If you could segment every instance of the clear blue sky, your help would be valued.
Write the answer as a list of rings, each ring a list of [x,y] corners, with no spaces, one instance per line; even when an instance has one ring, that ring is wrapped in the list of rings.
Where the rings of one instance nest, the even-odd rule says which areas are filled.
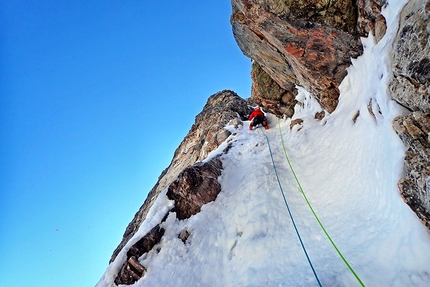
[[[111,254],[119,242],[126,227],[142,203],[163,169],[169,164],[175,149],[186,134],[209,96],[223,89],[232,89],[245,98],[250,94],[250,60],[243,56],[233,38],[229,21],[231,9],[229,0],[87,1],[15,1],[0,1],[0,190],[0,286],[16,287],[43,287],[94,286],[106,268]]]

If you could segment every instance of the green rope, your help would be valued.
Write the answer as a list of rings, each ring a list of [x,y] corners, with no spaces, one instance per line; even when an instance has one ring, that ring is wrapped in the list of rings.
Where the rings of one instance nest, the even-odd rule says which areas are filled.
[[[274,169],[278,184],[288,212],[294,228],[298,237],[299,240],[302,248],[310,266],[316,279],[319,286],[322,287],[322,285],[318,277],[315,269],[311,261],[303,242],[298,229],[295,222],[294,218],[292,214],[282,186],[280,180],[274,160],[273,155],[271,148],[269,139],[262,129],[259,130],[262,132],[266,139],[268,145],[269,151],[271,157],[272,163]]]
[[[297,183],[299,188],[307,203],[314,216],[327,237],[335,249],[346,265],[358,281],[360,285],[364,287],[365,286],[353,269],[342,254],[328,233],[319,219],[311,205],[302,187],[294,170],[287,154],[282,134],[282,132],[279,119],[278,118],[278,123],[281,140],[285,156],[287,160],[288,164]]]

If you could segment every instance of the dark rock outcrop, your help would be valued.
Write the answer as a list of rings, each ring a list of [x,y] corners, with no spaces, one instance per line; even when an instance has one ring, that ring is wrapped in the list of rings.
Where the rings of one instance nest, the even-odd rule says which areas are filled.
[[[167,195],[169,199],[174,200],[174,207],[171,211],[176,213],[177,219],[182,220],[190,217],[200,212],[203,205],[215,200],[221,190],[221,186],[218,181],[218,177],[221,175],[222,167],[222,161],[218,158],[214,158],[206,162],[197,163],[187,168],[179,174],[178,178],[168,187]],[[122,284],[127,285],[133,284],[145,275],[147,269],[139,262],[139,258],[146,253],[150,252],[161,240],[165,232],[163,225],[164,220],[167,218],[167,214],[163,220],[152,229],[129,248],[126,255],[126,261],[123,265],[114,282],[118,285]],[[190,235],[190,231],[184,230],[177,235],[185,243]],[[161,250],[161,245],[156,250]]]
[[[209,98],[201,113],[196,116],[195,122],[188,133],[175,152],[169,167],[164,170],[158,179],[156,184],[149,193],[147,198],[125,230],[122,241],[113,253],[110,262],[114,260],[119,252],[137,231],[145,219],[150,208],[160,192],[169,186],[183,170],[192,165],[205,159],[209,153],[217,148],[230,134],[228,130],[224,129],[225,125],[232,120],[238,119],[244,119],[252,111],[247,102],[232,91],[224,90],[209,97]]]
[[[294,113],[294,107],[297,102],[295,98],[297,95],[297,90],[292,82],[287,90],[279,86],[261,67],[257,62],[253,62],[251,75],[252,79],[252,85],[251,96],[255,103],[266,108],[279,117],[284,114],[291,118]]]
[[[430,229],[430,141],[429,137],[430,133],[430,115],[419,112],[415,112],[407,116],[397,117],[394,122],[394,128],[397,133],[404,143],[408,148],[405,158],[406,176],[399,181],[399,187],[402,195],[408,205],[412,208],[423,223]]]
[[[429,24],[430,18],[430,1],[418,0],[416,1],[411,1],[403,10],[398,34],[394,43],[393,56],[393,70],[394,76],[390,86],[393,98],[400,103],[413,111],[422,111],[430,114],[430,40],[429,42],[430,28]]]
[[[426,226],[430,229],[430,144],[429,140],[430,130],[430,30],[429,22],[430,18],[430,0],[416,0],[408,3],[402,11],[399,31],[394,43],[393,56],[393,78],[390,84],[392,98],[408,109],[413,112],[409,115],[397,117],[394,122],[394,128],[407,148],[405,158],[406,176],[398,182],[402,195],[406,202]]]
[[[207,203],[215,200],[221,190],[221,186],[216,179],[221,175],[222,163],[219,159],[216,158],[206,163],[196,164],[186,169],[180,173],[176,181],[173,182],[169,187],[167,193],[168,198],[175,201],[173,211],[176,212],[177,219],[185,219],[200,212],[202,206]]]
[[[283,89],[291,92],[293,85],[300,85],[310,91],[319,102],[328,112],[333,112],[337,105],[339,94],[338,86],[346,75],[346,68],[351,64],[350,59],[358,57],[362,52],[362,46],[356,30],[357,20],[357,7],[353,5],[355,1],[323,1],[309,0],[305,1],[245,0],[232,0],[233,11],[231,21],[235,38],[243,53],[258,63],[265,72]],[[261,91],[252,95],[262,98],[253,100],[257,102],[263,102],[265,98],[273,97]],[[277,114],[285,112],[272,105],[270,112]],[[257,73],[254,68],[253,73]]]
[[[123,284],[124,285],[129,285],[133,284],[137,281],[142,277],[143,277],[146,272],[146,268],[139,263],[136,257],[132,257],[131,256],[123,266],[120,272],[116,278],[114,282],[117,285]]]
[[[144,254],[145,253],[149,252],[155,245],[159,243],[161,239],[164,234],[165,230],[158,224],[153,228],[143,237],[138,241],[128,250],[127,255],[128,258],[134,257],[138,258]]]
[[[358,12],[358,18],[357,29],[360,35],[364,36],[368,36],[369,31],[374,35],[377,43],[385,35],[386,29],[386,21],[381,12],[382,7],[387,4],[387,0],[357,0]]]
[[[129,249],[127,253],[127,260],[124,264],[114,282],[118,285],[122,284],[126,285],[130,285],[134,283],[142,277],[143,277],[147,269],[139,263],[138,258],[144,254],[150,251],[155,245],[159,243],[161,239],[164,234],[165,230],[158,224],[152,229]]]

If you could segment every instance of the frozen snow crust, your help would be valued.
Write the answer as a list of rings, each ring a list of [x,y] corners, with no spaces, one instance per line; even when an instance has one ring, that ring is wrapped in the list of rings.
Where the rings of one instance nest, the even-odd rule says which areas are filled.
[[[403,157],[405,149],[391,127],[392,119],[402,111],[389,98],[387,88],[390,76],[390,62],[388,57],[399,11],[406,1],[390,4],[384,12],[388,26],[387,35],[375,46],[372,37],[363,40],[366,52],[354,62],[340,88],[341,96],[339,105],[335,112],[318,121],[313,116],[322,109],[302,88],[297,99],[304,104],[296,106],[295,118],[303,119],[303,123],[290,129],[291,120],[279,119],[268,113],[270,130],[264,131],[269,139],[281,183],[305,246],[323,286],[359,286],[358,282],[333,248],[313,216],[300,191],[284,156],[280,136],[281,130],[292,165],[311,204],[333,240],[366,286],[430,286],[430,236],[428,232],[401,198],[396,185],[403,171]],[[262,130],[249,131],[249,121],[240,128],[227,127],[234,134],[209,157],[222,154],[229,141],[232,145],[227,154],[221,156],[224,168],[219,180],[223,189],[215,201],[203,206],[202,211],[188,219],[179,221],[172,213],[162,225],[166,230],[159,246],[138,260],[147,268],[147,274],[133,286],[318,286],[295,233],[277,182],[265,137]],[[125,259],[128,248],[159,222],[173,205],[162,192],[152,207],[146,221],[109,267],[97,286],[110,287]],[[177,236],[186,228],[191,234],[185,244]]]

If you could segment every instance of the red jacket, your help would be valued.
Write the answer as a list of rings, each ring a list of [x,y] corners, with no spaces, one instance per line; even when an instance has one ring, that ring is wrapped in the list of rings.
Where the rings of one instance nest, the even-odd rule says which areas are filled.
[[[261,108],[258,108],[254,110],[250,115],[248,119],[248,120],[252,120],[255,117],[259,115],[263,115],[264,116],[263,112],[259,109]]]

